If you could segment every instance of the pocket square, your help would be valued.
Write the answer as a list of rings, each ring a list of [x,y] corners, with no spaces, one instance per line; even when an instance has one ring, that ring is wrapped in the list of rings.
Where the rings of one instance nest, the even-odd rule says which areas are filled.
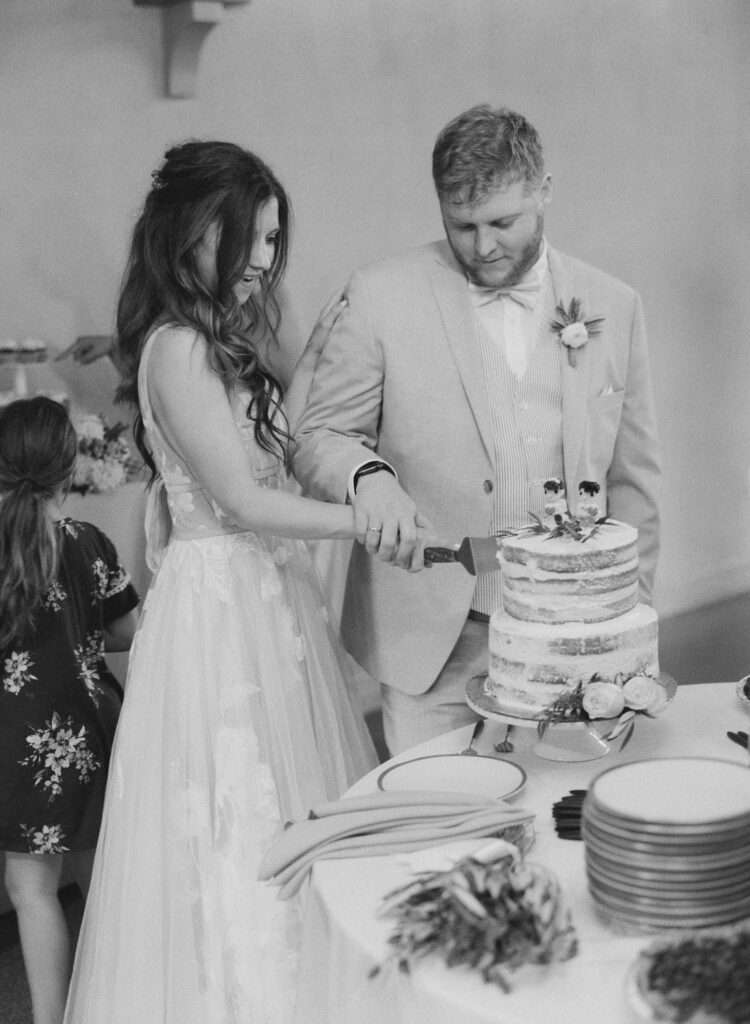
[[[601,396],[606,396],[614,394],[614,390],[611,384],[609,384],[601,391]]]

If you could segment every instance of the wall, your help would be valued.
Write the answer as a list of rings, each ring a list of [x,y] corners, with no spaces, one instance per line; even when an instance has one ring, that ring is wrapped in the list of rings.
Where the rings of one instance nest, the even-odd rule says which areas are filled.
[[[0,13],[0,224],[0,336],[39,336],[61,349],[80,334],[108,331],[128,234],[151,173],[167,145],[190,136],[231,138],[258,150],[279,172],[291,192],[296,215],[295,243],[288,280],[290,353],[297,348],[323,302],[357,264],[439,235],[440,226],[429,176],[429,156],[436,133],[449,118],[476,101],[504,103],[525,112],[542,132],[555,191],[547,227],[551,242],[631,282],[642,294],[649,328],[665,470],[663,551],[656,598],[664,615],[750,589],[750,451],[747,443],[748,305],[744,300],[750,265],[746,188],[749,6],[744,0],[262,0],[229,8],[202,48],[198,98],[172,101],[162,95],[161,12],[118,0],[4,0]],[[62,380],[82,405],[105,410],[115,377],[104,363],[86,372],[63,362],[42,372]]]

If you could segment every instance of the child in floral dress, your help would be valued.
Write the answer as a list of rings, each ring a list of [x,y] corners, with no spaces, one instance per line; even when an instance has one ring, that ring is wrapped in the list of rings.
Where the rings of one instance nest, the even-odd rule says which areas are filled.
[[[135,631],[137,596],[111,542],[95,526],[63,517],[60,508],[74,475],[77,437],[63,406],[44,397],[13,402],[0,413],[0,850],[5,851],[5,883],[17,916],[35,1024],[58,1024],[62,1020],[69,976],[69,939],[57,892],[64,855],[71,859],[79,886],[86,895],[99,830],[110,752],[122,694],[104,659],[104,650],[128,650]]]

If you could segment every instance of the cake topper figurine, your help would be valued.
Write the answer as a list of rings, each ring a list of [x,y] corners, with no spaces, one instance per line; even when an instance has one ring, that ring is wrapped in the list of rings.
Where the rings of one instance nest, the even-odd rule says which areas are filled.
[[[565,495],[565,487],[563,481],[558,477],[551,477],[544,481],[543,485],[544,497],[544,505],[543,522],[546,527],[553,529],[559,522],[557,516],[564,516],[569,512]]]
[[[579,501],[576,507],[576,516],[582,528],[586,528],[594,525],[601,516],[601,511],[600,507],[594,500],[600,489],[600,485],[594,481],[583,480],[579,484],[578,493],[579,497]]]

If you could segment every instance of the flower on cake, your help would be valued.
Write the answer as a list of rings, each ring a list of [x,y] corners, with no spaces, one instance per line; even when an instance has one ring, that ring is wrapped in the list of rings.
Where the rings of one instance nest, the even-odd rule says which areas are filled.
[[[626,706],[636,711],[641,711],[653,716],[659,713],[664,707],[668,701],[665,689],[652,677],[645,675],[636,675],[625,681],[622,689]]]
[[[582,709],[589,718],[610,718],[617,717],[625,708],[625,698],[624,689],[612,682],[600,681],[595,680],[590,683],[582,693],[581,704]]]
[[[135,461],[130,447],[124,435],[127,428],[121,423],[110,426],[103,417],[93,414],[84,414],[74,418],[74,425],[78,440],[78,455],[71,490],[83,494],[90,493],[106,493],[114,490],[129,479],[135,468]]]
[[[627,742],[633,729],[635,716],[641,714],[652,718],[657,716],[669,702],[668,677],[656,677],[643,673],[628,677],[618,674],[611,680],[604,680],[595,675],[587,682],[581,682],[571,690],[556,697],[547,707],[538,725],[538,732],[541,738],[549,725],[617,719],[605,739],[613,739],[624,733],[622,746]]]
[[[583,315],[581,300],[577,298],[572,298],[567,308],[563,302],[558,304],[555,311],[559,319],[551,321],[551,326],[558,334],[563,345],[567,348],[569,365],[574,368],[577,363],[577,350],[585,345],[591,336],[598,334],[600,329],[599,325],[604,321],[605,317],[597,317],[586,320]]]

